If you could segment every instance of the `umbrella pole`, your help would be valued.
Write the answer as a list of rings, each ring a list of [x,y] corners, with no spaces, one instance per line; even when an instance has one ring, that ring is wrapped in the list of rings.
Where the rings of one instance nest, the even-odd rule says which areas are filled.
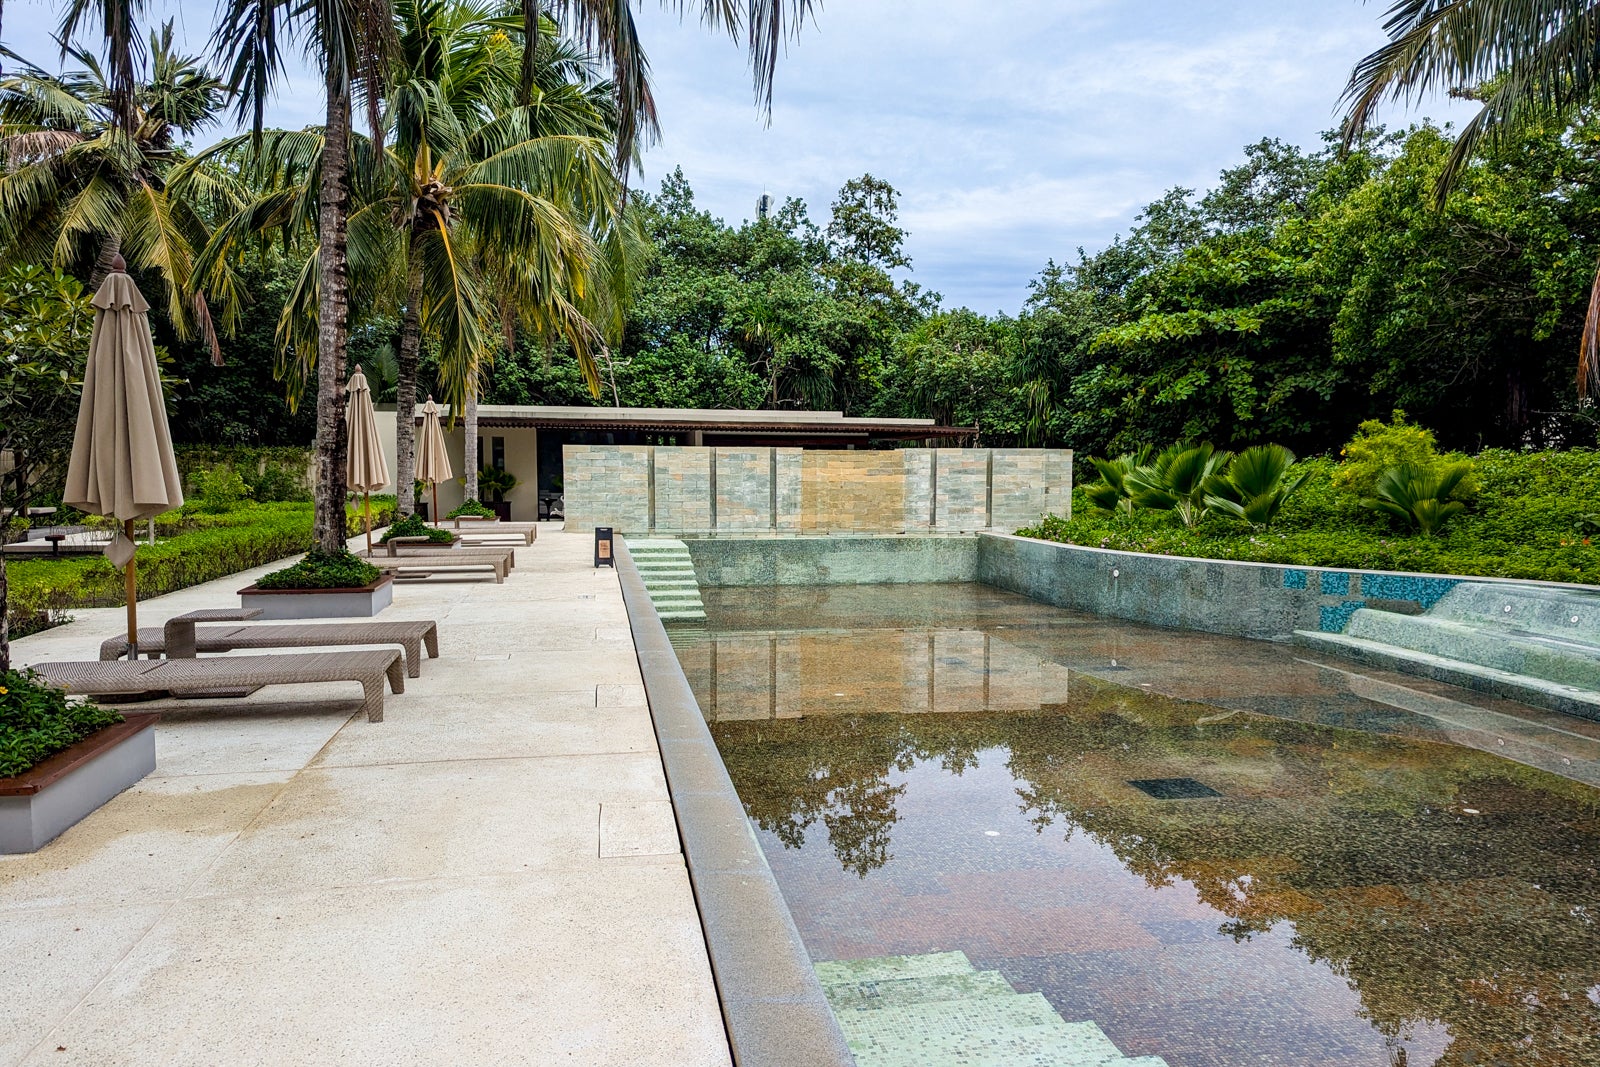
[[[431,514],[433,525],[438,526],[442,526],[441,518],[439,514],[437,499],[437,482],[431,483],[431,497],[432,501]]]
[[[364,496],[365,526],[366,530],[367,555],[371,556],[373,550],[372,541],[372,523],[370,505],[370,491],[365,491]]]
[[[136,555],[130,558],[125,568],[125,595],[126,599],[128,660],[132,662],[138,659],[138,639],[136,593]],[[135,521],[130,519],[124,522],[124,532],[129,541],[134,543]]]

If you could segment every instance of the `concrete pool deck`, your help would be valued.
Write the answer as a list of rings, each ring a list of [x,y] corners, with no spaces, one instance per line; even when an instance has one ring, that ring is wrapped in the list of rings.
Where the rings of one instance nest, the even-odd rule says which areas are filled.
[[[354,685],[267,690],[243,702],[186,704],[158,726],[156,772],[34,855],[0,858],[0,1064],[411,1064],[462,1063],[728,1065],[725,1032],[616,573],[592,568],[592,537],[562,533],[546,524],[503,586],[486,581],[402,583],[384,619],[437,619],[442,654],[387,702],[384,723],[365,722]],[[15,663],[97,658],[99,643],[122,629],[122,609],[82,610],[71,624],[13,642]],[[146,624],[189,609],[227,605],[264,568],[140,603]]]

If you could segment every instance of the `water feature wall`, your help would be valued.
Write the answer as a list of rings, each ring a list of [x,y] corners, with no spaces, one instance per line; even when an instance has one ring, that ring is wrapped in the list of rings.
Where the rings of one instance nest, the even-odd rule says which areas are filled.
[[[579,531],[607,525],[622,533],[701,536],[784,536],[830,534],[958,534],[984,530],[1014,531],[1048,513],[1070,515],[1073,455],[1070,450],[1000,449],[803,450],[799,448],[566,445],[564,451],[565,528]]]

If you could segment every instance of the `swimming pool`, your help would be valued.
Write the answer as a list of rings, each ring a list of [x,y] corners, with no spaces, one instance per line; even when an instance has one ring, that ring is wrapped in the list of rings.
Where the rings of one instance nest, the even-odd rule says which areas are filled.
[[[1596,1064],[1600,1051],[1600,728],[1441,685],[1320,659],[1289,647],[1145,627],[1056,609],[979,585],[706,589],[707,627],[673,631],[674,645],[814,961],[960,951],[1022,992],[1040,991],[1065,1020],[1094,1020],[1127,1055],[1161,1056],[1172,1067],[1310,1064]]]

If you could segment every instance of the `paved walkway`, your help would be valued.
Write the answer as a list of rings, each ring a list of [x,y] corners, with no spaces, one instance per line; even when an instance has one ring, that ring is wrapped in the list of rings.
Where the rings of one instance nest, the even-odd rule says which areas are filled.
[[[33,856],[0,858],[0,1065],[474,1064],[727,1065],[721,1020],[615,573],[591,568],[592,539],[546,526],[503,586],[484,580],[402,584],[384,618],[439,620],[442,654],[386,703],[385,723],[358,718],[359,686],[307,686],[289,703],[284,688],[171,713],[158,729],[156,773]],[[14,642],[16,662],[96,657],[100,641],[121,631],[123,611],[82,611],[73,624]],[[255,571],[140,604],[144,624],[202,606],[229,606]]]

